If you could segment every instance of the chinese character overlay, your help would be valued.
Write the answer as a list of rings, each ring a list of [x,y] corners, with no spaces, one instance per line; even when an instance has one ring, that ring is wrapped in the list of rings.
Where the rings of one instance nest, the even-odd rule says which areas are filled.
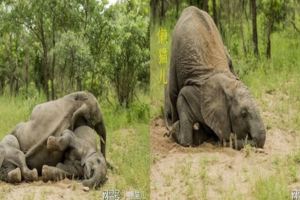
[[[168,59],[168,51],[166,47],[168,34],[166,29],[162,27],[161,27],[158,32],[158,35],[160,47],[158,54],[160,69],[160,83],[165,84],[167,84],[166,75],[166,67]]]

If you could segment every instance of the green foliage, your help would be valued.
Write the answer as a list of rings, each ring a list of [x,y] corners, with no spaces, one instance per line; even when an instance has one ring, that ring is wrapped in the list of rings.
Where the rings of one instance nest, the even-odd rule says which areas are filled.
[[[125,105],[127,107],[134,97],[134,92],[139,78],[146,83],[142,84],[147,87],[149,80],[149,36],[147,31],[148,29],[149,20],[146,13],[142,10],[140,10],[141,6],[138,6],[137,1],[130,1],[126,4],[122,5],[116,5],[115,8],[118,12],[108,13],[114,22],[112,26],[113,33],[111,36],[112,40],[109,44],[109,59],[110,61],[107,66],[107,73],[109,78],[113,84],[119,101],[121,105]]]
[[[265,16],[267,25],[269,24],[267,23],[271,23],[275,25],[280,22],[284,20],[287,17],[289,9],[288,10],[289,5],[289,1],[285,0],[265,0],[261,1],[261,9],[264,16]]]
[[[67,90],[81,90],[84,88],[82,82],[87,79],[86,76],[91,69],[91,67],[94,63],[93,59],[91,55],[89,47],[84,37],[79,33],[75,33],[69,30],[68,32],[61,34],[59,41],[54,48],[52,53],[52,57],[54,56],[57,58],[56,61],[57,78],[61,81],[56,86],[56,91],[59,87],[61,92],[57,91],[59,93],[70,92]],[[77,88],[71,88],[75,86],[74,81],[77,81]],[[65,84],[68,84],[66,88]]]
[[[79,1],[75,0],[67,1],[50,0],[33,2],[28,0],[22,1],[3,1],[0,5],[0,18],[3,23],[0,24],[0,77],[0,94],[8,90],[12,94],[16,94],[21,90],[28,92],[29,85],[33,82],[39,91],[42,90],[48,99],[53,99],[75,90],[89,90],[97,96],[106,96],[114,92],[113,98],[117,98],[120,104],[128,106],[135,98],[135,94],[138,89],[148,90],[149,78],[149,41],[148,26],[149,22],[147,2],[138,0],[121,1],[107,8],[107,1]]]

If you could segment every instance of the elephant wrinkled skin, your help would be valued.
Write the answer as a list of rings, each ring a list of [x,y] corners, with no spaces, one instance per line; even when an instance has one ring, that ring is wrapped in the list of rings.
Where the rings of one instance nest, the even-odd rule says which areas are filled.
[[[168,126],[172,125],[173,136],[178,143],[184,146],[189,146],[202,143],[207,139],[209,135],[214,135],[222,142],[228,142],[232,134],[235,134],[236,140],[236,148],[240,149],[244,146],[245,140],[252,145],[258,147],[263,147],[265,142],[266,134],[265,128],[256,105],[247,88],[234,73],[230,58],[223,43],[220,35],[212,19],[206,12],[202,11],[195,7],[188,7],[182,13],[173,31],[171,56],[170,65],[168,87],[165,94],[165,118]],[[195,123],[199,123],[199,129],[195,131],[193,127]]]
[[[47,141],[47,149],[51,151],[66,151],[65,158],[63,163],[59,163],[54,167],[44,165],[42,170],[42,174],[44,181],[53,180],[57,180],[61,179],[65,177],[71,178],[76,177],[80,178],[84,178],[83,185],[87,186],[91,188],[100,186],[106,179],[107,168],[105,159],[101,153],[101,152],[97,150],[97,145],[94,130],[87,126],[80,126],[73,132],[69,130],[65,130],[62,136],[56,137],[50,135]]]
[[[47,148],[46,143],[49,136],[61,136],[64,130],[69,129],[73,131],[78,127],[84,125],[88,126],[95,130],[100,137],[101,148],[101,152],[105,158],[105,152],[106,132],[101,112],[96,98],[91,93],[85,92],[75,92],[53,101],[51,101],[37,105],[33,110],[29,121],[18,124],[11,134],[15,136],[19,142],[20,150],[25,153],[26,158],[26,162],[29,168],[36,168],[40,174],[43,165],[54,166],[63,159],[64,152],[58,151],[49,151]]]

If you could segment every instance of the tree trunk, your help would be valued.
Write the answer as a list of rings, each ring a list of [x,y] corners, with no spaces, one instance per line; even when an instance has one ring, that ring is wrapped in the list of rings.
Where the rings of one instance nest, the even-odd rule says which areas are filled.
[[[55,98],[54,80],[55,76],[55,68],[56,56],[54,52],[53,55],[52,60],[51,77],[51,99],[54,100]],[[55,14],[53,14],[52,25],[52,48],[56,47],[55,46],[55,42],[56,44],[55,39]]]
[[[44,30],[44,26],[43,15],[41,15],[40,18],[40,27],[41,41],[43,50],[42,63],[42,81],[43,90],[45,94],[48,101],[50,100],[49,85],[48,86],[49,76],[48,59],[48,48],[47,44]]]
[[[215,23],[219,28],[218,18],[217,9],[216,5],[217,6],[216,4],[216,0],[212,0],[212,4],[213,14],[213,18]]]
[[[208,0],[202,0],[202,9],[207,12],[209,12],[209,9]]]
[[[259,55],[258,45],[257,28],[257,21],[256,4],[256,0],[251,0],[251,4],[252,18],[252,37],[254,48],[254,54],[257,58]]]
[[[220,8],[218,10],[218,19],[220,32],[224,42],[226,45],[226,38],[227,40],[226,36],[225,31],[222,26],[221,19],[222,21],[222,15],[223,5],[224,4],[220,3]]]
[[[179,0],[175,0],[176,8],[176,20],[178,18],[179,14]]]
[[[247,46],[246,48],[244,33],[243,20],[243,16],[241,13],[240,20],[240,29],[241,33],[242,43],[244,54],[246,56],[248,51],[247,50]]]
[[[161,10],[160,15],[160,24],[162,22],[165,16],[165,2],[164,1],[166,0],[161,0],[161,8],[160,12]]]
[[[24,72],[24,78],[25,82],[26,92],[27,97],[28,97],[28,93],[29,79],[29,55],[28,50],[26,47],[25,60],[25,64],[24,62],[25,67]]]

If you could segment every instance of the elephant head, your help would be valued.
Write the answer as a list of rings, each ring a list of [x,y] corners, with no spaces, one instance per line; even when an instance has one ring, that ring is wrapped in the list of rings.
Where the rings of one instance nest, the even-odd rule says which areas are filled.
[[[73,122],[71,129],[74,130],[78,127],[84,125],[94,128],[94,129],[100,137],[101,152],[105,158],[106,150],[106,131],[101,111],[100,112],[100,107],[97,100],[93,94],[86,92],[77,92],[70,95],[73,100],[80,102],[79,107],[74,113],[72,119],[72,124]]]
[[[201,107],[201,113],[205,122],[216,134],[221,141],[229,141],[231,133],[236,134],[238,145],[238,149],[242,148],[246,139],[252,145],[258,147],[263,148],[266,137],[266,132],[263,123],[256,105],[249,91],[243,83],[230,73],[216,73],[208,78],[201,88],[201,96],[202,100]]]
[[[84,167],[84,178],[87,179],[83,181],[83,185],[91,188],[95,187],[99,187],[100,185],[101,184],[105,182],[106,178],[107,169],[105,160],[103,156],[102,156],[100,152],[94,152],[94,153],[90,155],[83,161]]]

